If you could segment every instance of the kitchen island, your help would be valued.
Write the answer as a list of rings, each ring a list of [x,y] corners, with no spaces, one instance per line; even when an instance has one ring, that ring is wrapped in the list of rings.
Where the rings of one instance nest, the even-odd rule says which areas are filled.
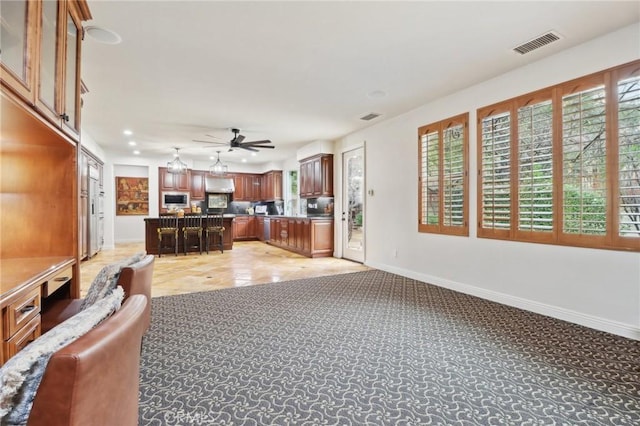
[[[158,253],[158,237],[157,230],[159,226],[159,218],[145,218],[145,249],[147,253],[157,255]],[[232,250],[233,246],[233,216],[224,217],[223,225],[225,229],[223,237],[223,246],[224,250]],[[184,226],[184,218],[178,218],[178,254],[184,253],[184,235],[181,228]],[[194,252],[199,253],[200,250],[196,247],[188,247],[186,252]],[[206,243],[204,229],[203,232],[203,252],[205,251]],[[211,241],[210,244],[210,252],[217,250]],[[216,238],[212,236],[211,239]],[[166,254],[163,250],[163,254]]]
[[[333,256],[334,243],[334,221],[333,217],[277,216],[265,216],[264,220],[269,222],[269,238],[266,243],[312,258],[321,257],[329,257]]]

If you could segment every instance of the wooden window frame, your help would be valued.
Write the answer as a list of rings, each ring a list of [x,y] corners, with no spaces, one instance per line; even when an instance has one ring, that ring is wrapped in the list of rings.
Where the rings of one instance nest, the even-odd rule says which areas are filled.
[[[632,76],[640,76],[640,60],[582,77],[481,108],[477,109],[477,160],[478,170],[477,193],[477,234],[479,238],[489,238],[602,249],[640,251],[640,237],[624,237],[619,235],[619,212],[620,200],[619,193],[618,106],[617,82]],[[563,229],[563,134],[562,99],[565,94],[576,93],[597,85],[604,85],[606,104],[605,117],[606,187],[606,235],[572,234],[565,233]],[[546,98],[552,100],[552,178],[553,228],[551,232],[524,231],[518,229],[519,164],[518,141],[518,107]],[[510,177],[511,211],[509,229],[498,229],[483,227],[483,119],[505,112],[510,113]]]
[[[469,236],[469,221],[468,217],[469,211],[468,205],[469,201],[468,179],[469,163],[469,113],[464,113],[437,122],[422,126],[418,130],[418,231],[422,233],[430,233],[461,236]],[[463,133],[463,148],[462,152],[463,158],[463,168],[462,185],[463,191],[462,222],[462,226],[452,226],[443,224],[444,212],[444,193],[443,189],[444,183],[444,151],[443,134],[444,130],[457,125],[462,125]],[[423,212],[422,185],[423,180],[422,171],[423,152],[422,151],[422,136],[434,132],[438,132],[439,138],[438,171],[438,183],[439,187],[438,196],[438,224],[432,224],[422,223]]]

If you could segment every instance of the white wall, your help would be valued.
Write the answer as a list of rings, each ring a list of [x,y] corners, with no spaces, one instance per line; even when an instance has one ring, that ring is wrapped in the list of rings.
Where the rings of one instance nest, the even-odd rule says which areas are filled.
[[[366,170],[367,189],[374,189],[374,196],[367,196],[366,215],[366,264],[381,269],[610,332],[640,340],[640,253],[567,247],[550,245],[481,239],[476,237],[476,108],[640,58],[640,25],[634,25],[615,32],[430,103],[403,115],[377,124],[348,136],[337,142],[335,156],[366,141]],[[419,126],[468,111],[470,115],[470,237],[460,237],[418,233],[418,189],[417,130]],[[336,185],[336,201],[341,200],[341,187]],[[337,230],[336,242],[341,241],[341,231]],[[469,64],[469,72],[473,72],[473,64]],[[340,169],[337,157],[336,168]]]
[[[115,213],[116,207],[115,197],[116,177],[147,177],[151,186],[152,179],[157,182],[157,170],[155,172],[155,180],[151,175],[150,168],[145,165],[117,164],[109,164],[110,179],[108,179],[105,173],[105,247],[113,247],[115,242],[137,242],[145,240],[145,229],[144,218],[149,217],[154,215],[145,216],[135,215],[130,216],[126,215],[117,216]],[[152,209],[151,205],[155,207],[157,217],[157,183],[156,184],[155,198],[155,203],[151,199],[151,188],[149,194],[150,214]]]
[[[92,154],[104,162],[105,154],[103,148],[99,145],[97,143],[90,134],[83,131],[81,133],[81,145]]]

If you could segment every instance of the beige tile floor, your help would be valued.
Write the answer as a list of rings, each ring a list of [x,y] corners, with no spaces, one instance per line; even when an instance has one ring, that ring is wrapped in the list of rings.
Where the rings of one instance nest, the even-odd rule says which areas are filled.
[[[223,253],[210,251],[210,254],[166,255],[155,259],[152,293],[153,297],[244,286],[361,271],[370,269],[364,265],[346,260],[334,258],[321,258],[311,259],[258,241],[249,242],[234,242],[233,249]],[[102,267],[112,262],[144,250],[144,243],[125,243],[116,245],[115,249],[104,249],[92,258],[81,263],[81,294],[83,298],[93,279]]]

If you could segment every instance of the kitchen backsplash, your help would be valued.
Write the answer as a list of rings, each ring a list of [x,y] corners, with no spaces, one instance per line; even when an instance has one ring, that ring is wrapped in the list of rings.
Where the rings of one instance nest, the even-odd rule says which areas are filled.
[[[284,201],[265,202],[231,201],[223,212],[226,214],[248,214],[248,209],[253,208],[255,212],[255,207],[259,205],[266,205],[268,215],[284,215]],[[334,197],[305,198],[302,207],[303,213],[306,205],[306,215],[310,217],[318,217],[333,216],[334,212]],[[203,206],[204,202],[200,205]]]
[[[306,205],[306,212],[307,216],[333,216],[334,210],[334,197],[319,197],[317,198],[308,198]]]

